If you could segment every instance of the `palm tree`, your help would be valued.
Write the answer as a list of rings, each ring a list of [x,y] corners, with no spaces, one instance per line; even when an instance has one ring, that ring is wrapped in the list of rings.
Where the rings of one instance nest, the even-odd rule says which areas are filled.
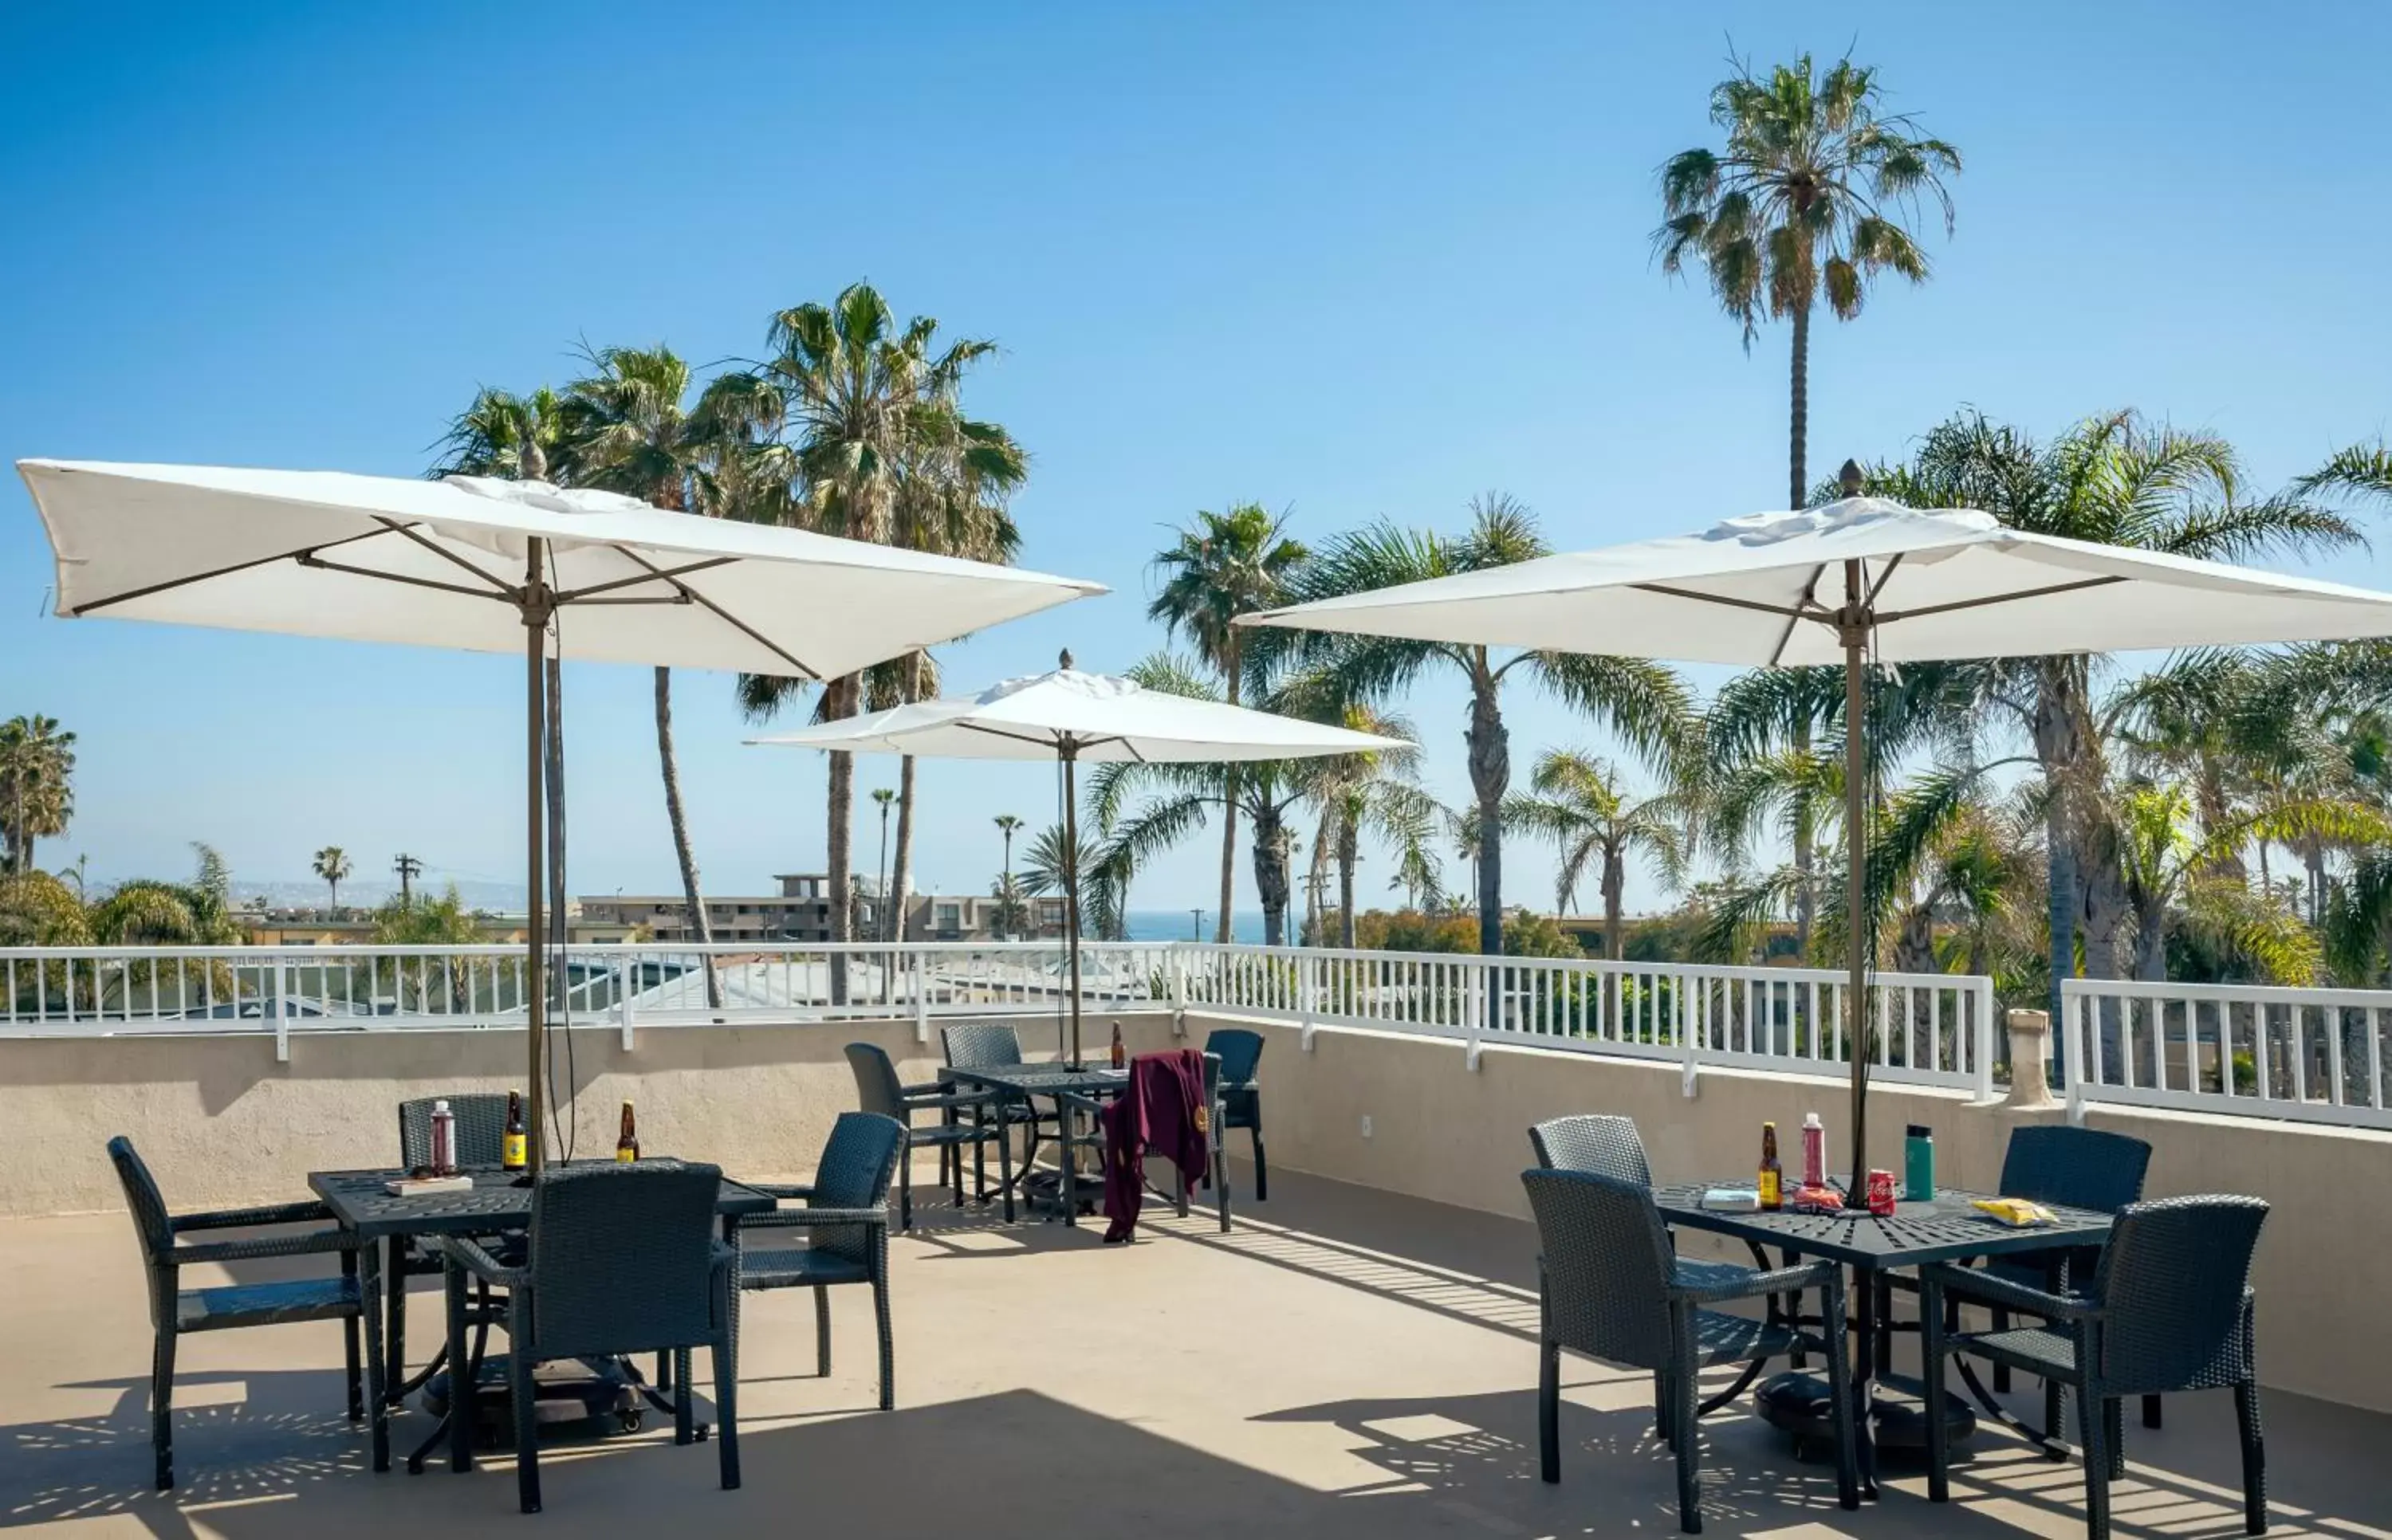
[[[1821,75],[1806,54],[1762,77],[1739,60],[1736,74],[1712,88],[1710,116],[1725,136],[1724,149],[1695,148],[1675,154],[1659,171],[1664,221],[1652,239],[1665,274],[1679,276],[1691,261],[1704,268],[1722,307],[1741,324],[1748,351],[1763,317],[1791,324],[1789,507],[1803,507],[1806,494],[1807,368],[1811,315],[1822,295],[1837,318],[1849,321],[1861,313],[1869,279],[1889,272],[1923,284],[1930,264],[1904,220],[1916,220],[1923,200],[1939,205],[1948,237],[1954,212],[1943,177],[1961,170],[1959,150],[1944,140],[1918,135],[1908,116],[1880,114],[1883,93],[1875,70],[1841,58]]]
[[[353,869],[351,861],[341,847],[328,846],[315,853],[313,866],[315,874],[327,882],[330,891],[329,908],[334,912],[338,910],[338,884],[351,874]]]
[[[1317,894],[1325,884],[1326,865],[1335,862],[1340,931],[1336,945],[1350,950],[1356,946],[1356,874],[1363,835],[1372,835],[1395,848],[1399,870],[1434,862],[1427,851],[1436,831],[1450,822],[1450,814],[1417,783],[1418,751],[1416,747],[1305,761],[1297,772],[1304,795],[1319,815],[1312,874],[1307,886]],[[1415,743],[1417,731],[1407,718],[1355,702],[1339,712],[1339,724],[1353,730]]]
[[[1020,542],[1007,502],[1027,477],[1027,455],[1001,425],[967,417],[960,407],[960,384],[972,367],[996,351],[994,342],[969,338],[938,348],[936,319],[919,316],[903,324],[872,285],[849,285],[830,305],[808,303],[779,311],[769,323],[769,358],[732,376],[745,423],[773,440],[750,469],[762,489],[754,515],[853,538],[990,562],[1011,562]],[[831,886],[842,891],[852,866],[852,758],[848,753],[829,755],[827,848]],[[910,884],[916,778],[913,757],[901,757],[894,896],[901,910]],[[859,710],[863,685],[851,678],[825,682],[821,718],[840,720]],[[742,700],[753,716],[799,688],[794,680],[775,686],[742,681]],[[916,653],[902,682],[901,699],[914,701],[930,685],[928,656]]]
[[[1000,939],[1012,928],[1012,913],[1019,902],[1014,893],[1012,871],[1011,848],[1015,835],[1023,826],[1024,821],[1017,815],[1002,814],[994,816],[994,822],[1002,837],[1004,849],[1001,882],[997,895],[1002,901],[998,924]]]
[[[885,941],[896,939],[892,930],[888,883],[888,853],[889,814],[897,794],[893,788],[881,787],[872,790],[871,798],[880,811],[880,847],[877,899],[880,908],[880,939]]]
[[[584,353],[591,372],[568,384],[557,400],[558,446],[551,459],[573,484],[621,492],[667,510],[717,515],[744,513],[741,460],[753,447],[744,409],[744,381],[717,381],[689,402],[694,378],[688,364],[668,347],[610,347]],[[712,941],[679,780],[673,737],[670,668],[654,669],[654,717],[668,820],[687,907],[698,942]],[[708,1005],[720,1005],[719,984],[711,967],[706,970]]]
[[[58,720],[37,713],[14,718],[0,726],[0,853],[11,872],[28,872],[33,869],[35,839],[64,835],[73,811],[72,777],[75,765],[76,734],[61,731]]]
[[[1223,514],[1200,510],[1169,548],[1156,554],[1152,565],[1166,576],[1148,609],[1148,618],[1164,622],[1174,638],[1184,633],[1201,659],[1223,680],[1228,704],[1240,705],[1246,635],[1232,624],[1238,616],[1280,603],[1290,576],[1308,558],[1305,547],[1283,536],[1284,515],[1274,517],[1254,502],[1233,505]],[[1224,770],[1220,905],[1216,941],[1225,945],[1231,939],[1237,833],[1237,771],[1233,765]]]
[[[1605,958],[1619,960],[1624,938],[1624,882],[1630,857],[1642,854],[1665,886],[1674,888],[1684,884],[1688,855],[1687,799],[1671,792],[1639,799],[1624,792],[1617,768],[1581,750],[1550,750],[1538,760],[1530,781],[1536,796],[1509,798],[1505,814],[1512,826],[1552,837],[1559,848],[1555,905],[1556,917],[1569,913],[1577,888],[1591,863],[1596,867],[1604,912]]]
[[[1481,951],[1502,954],[1502,822],[1510,776],[1507,733],[1501,712],[1501,687],[1517,670],[1577,710],[1610,725],[1647,759],[1676,765],[1684,757],[1692,715],[1688,692],[1674,671],[1644,660],[1546,652],[1526,652],[1498,662],[1487,647],[1335,633],[1273,629],[1249,641],[1271,668],[1293,666],[1334,677],[1345,698],[1369,703],[1386,701],[1436,665],[1458,669],[1471,688],[1470,718],[1465,738],[1476,806],[1477,886]],[[1491,493],[1473,501],[1471,527],[1455,537],[1384,523],[1334,538],[1289,584],[1288,602],[1306,602],[1532,560],[1551,553],[1528,509],[1503,494]]]
[[[2354,523],[2292,492],[2252,497],[2232,446],[2217,435],[2151,424],[2130,410],[2086,419],[2046,446],[2020,429],[1995,424],[1977,412],[1962,412],[1928,433],[1909,465],[1881,467],[1870,473],[1871,488],[1916,507],[1959,506],[1981,509],[2013,527],[2083,540],[2214,560],[2320,551],[2363,541]],[[1982,709],[2007,714],[2031,741],[2045,781],[2049,1010],[2060,1020],[2061,980],[2074,971],[2078,924],[2086,925],[2084,965],[2088,977],[2116,977],[2115,938],[2123,934],[2127,900],[2117,847],[2100,842],[2089,808],[2106,779],[2102,727],[2094,715],[2088,657],[2079,654],[2001,660],[1955,672],[1973,679]]]

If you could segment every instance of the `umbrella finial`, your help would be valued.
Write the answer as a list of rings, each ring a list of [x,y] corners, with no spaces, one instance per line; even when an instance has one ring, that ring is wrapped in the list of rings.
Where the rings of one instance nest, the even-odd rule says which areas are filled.
[[[1845,498],[1858,498],[1865,491],[1865,474],[1856,460],[1849,459],[1843,463],[1839,473],[1840,491]]]
[[[1069,649],[1065,648],[1060,651],[1059,658],[1059,665],[1061,669],[1070,670],[1073,668],[1074,665],[1072,655]]]

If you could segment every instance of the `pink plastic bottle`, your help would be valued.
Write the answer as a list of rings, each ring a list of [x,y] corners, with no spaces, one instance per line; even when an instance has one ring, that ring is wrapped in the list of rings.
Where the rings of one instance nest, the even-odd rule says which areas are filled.
[[[1807,1186],[1825,1185],[1826,1162],[1824,1128],[1816,1112],[1806,1113],[1801,1129],[1802,1184]]]

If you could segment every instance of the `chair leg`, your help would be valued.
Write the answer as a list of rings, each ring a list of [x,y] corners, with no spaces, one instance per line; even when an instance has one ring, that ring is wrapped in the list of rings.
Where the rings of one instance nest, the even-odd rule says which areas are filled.
[[[354,1423],[363,1420],[365,1410],[363,1395],[360,1352],[361,1318],[354,1315],[343,1318],[345,1379],[348,1420]],[[340,1264],[344,1277],[354,1284],[358,1275],[357,1253],[351,1251],[341,1252]]]
[[[875,1306],[879,1358],[879,1408],[884,1411],[893,1410],[893,1341],[885,1264],[872,1285]]]
[[[1932,1281],[1923,1284],[1919,1306],[1922,1344],[1922,1384],[1927,1414],[1927,1443],[1929,1457],[1929,1495],[1930,1502],[1948,1503],[1949,1430],[1940,1402],[1946,1377],[1945,1323],[1939,1303],[1940,1289]]]
[[[2163,1409],[2162,1397],[2158,1394],[2148,1394],[2142,1397],[2141,1416],[2142,1427],[2151,1430],[2160,1430],[2163,1426]]]
[[[817,1343],[818,1377],[828,1378],[831,1368],[831,1331],[827,1288],[817,1285],[813,1289]]]
[[[737,1440],[737,1382],[735,1333],[726,1332],[712,1342],[709,1354],[716,1406],[715,1440],[718,1443],[722,1488],[734,1491],[742,1485]]]
[[[2256,1384],[2247,1381],[2234,1388],[2242,1456],[2245,1515],[2244,1525],[2246,1534],[2265,1534],[2268,1529],[2263,1433]]]
[[[1673,1404],[1670,1390],[1670,1371],[1665,1368],[1654,1371],[1654,1404],[1655,1435],[1665,1447],[1675,1447],[1676,1430],[1671,1410]]]
[[[1255,1122],[1249,1131],[1255,1171],[1254,1196],[1257,1202],[1268,1200],[1268,1167],[1264,1139],[1260,1121],[1258,1094],[1254,1106]]]
[[[516,1465],[521,1512],[528,1514],[541,1512],[541,1499],[537,1459],[538,1448],[533,1364],[519,1342],[510,1342],[510,1374],[516,1451]]]
[[[1702,1529],[1697,1464],[1699,1456],[1696,1414],[1699,1396],[1698,1371],[1695,1354],[1691,1306],[1673,1306],[1675,1367],[1671,1377],[1670,1394],[1682,1533],[1699,1534]]]
[[[384,1317],[385,1366],[384,1381],[390,1394],[396,1397],[406,1381],[406,1278],[414,1249],[411,1241],[403,1236],[392,1237],[386,1248],[384,1286],[385,1290]]]
[[[899,1167],[901,1195],[900,1210],[900,1229],[911,1230],[911,1153],[910,1146],[900,1153]]]
[[[1996,1393],[2008,1393],[2012,1388],[2012,1377],[2010,1368],[2007,1364],[1996,1363],[1993,1367],[1992,1387]],[[2010,1318],[2007,1309],[1997,1306],[1991,1309],[1991,1331],[1997,1333],[2010,1329]],[[2046,1432],[2048,1437],[2055,1439],[2060,1438],[2060,1430],[2055,1424],[2055,1419],[2048,1417]]]
[[[676,1391],[674,1396],[674,1442],[678,1446],[696,1443],[695,1393],[691,1349],[682,1347],[670,1350],[669,1356],[675,1369]]]
[[[1891,1274],[1879,1270],[1874,1275],[1871,1285],[1874,1289],[1874,1313],[1877,1327],[1874,1362],[1880,1375],[1891,1371],[1893,1347],[1892,1292]]]
[[[2104,1439],[2109,1459],[2109,1474],[2112,1480],[2123,1479],[2126,1473],[2123,1445],[2123,1401],[2113,1397],[2105,1401],[2103,1408],[2104,1427]]]
[[[158,1330],[153,1348],[153,1365],[150,1395],[155,1488],[162,1491],[169,1490],[175,1485],[172,1458],[172,1392],[176,1347],[176,1333],[171,1326]]]
[[[1540,1376],[1538,1410],[1540,1441],[1540,1480],[1547,1483],[1556,1483],[1560,1481],[1558,1414],[1560,1350],[1556,1341],[1541,1338],[1540,1344]]]
[[[1000,1115],[998,1145],[1000,1177],[1004,1220],[1008,1225],[1015,1221],[1015,1202],[1013,1185],[1012,1139],[1009,1126]],[[1035,1132],[1034,1123],[1032,1128],[1031,1143],[1034,1145]]]
[[[2058,1380],[2046,1378],[2044,1382],[2045,1415],[2044,1425],[2048,1439],[2056,1442],[2060,1441],[2067,1413],[2068,1388]],[[2065,1459],[2064,1454],[2056,1454],[2053,1457]]]
[[[2085,1456],[2087,1540],[2110,1540],[2111,1529],[2109,1493],[2112,1456],[2108,1446],[2108,1418],[2102,1409],[2104,1403],[2090,1384],[2078,1389],[2077,1412]]]

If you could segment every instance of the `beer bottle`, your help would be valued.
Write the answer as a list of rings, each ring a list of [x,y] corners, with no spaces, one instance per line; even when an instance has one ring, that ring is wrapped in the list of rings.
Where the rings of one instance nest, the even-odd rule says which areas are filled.
[[[632,1102],[627,1100],[623,1103],[616,1158],[618,1162],[631,1162],[639,1159],[640,1150]]]
[[[526,1132],[521,1091],[511,1090],[508,1096],[508,1108],[502,1136],[502,1167],[507,1172],[521,1172],[527,1166]]]
[[[1111,1068],[1121,1069],[1126,1067],[1125,1048],[1118,1021],[1112,1023],[1110,1054]]]
[[[1783,1176],[1777,1142],[1776,1126],[1774,1121],[1763,1123],[1762,1153],[1757,1185],[1760,1209],[1769,1211],[1779,1210],[1783,1205]]]

